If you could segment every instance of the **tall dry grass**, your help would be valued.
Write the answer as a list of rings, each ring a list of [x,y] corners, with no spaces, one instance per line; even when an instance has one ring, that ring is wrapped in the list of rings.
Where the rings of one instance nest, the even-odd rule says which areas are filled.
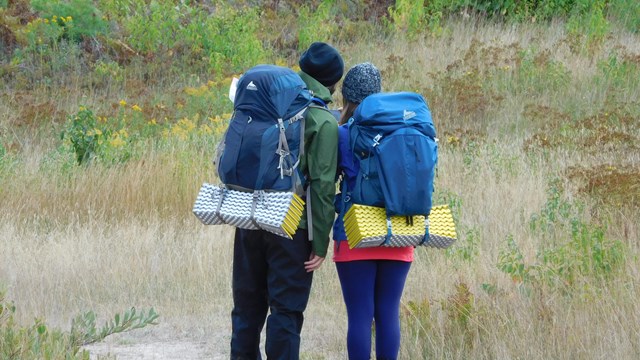
[[[470,20],[448,24],[442,37],[417,42],[373,36],[366,41],[339,44],[349,65],[370,60],[382,70],[384,90],[412,90],[424,93],[431,107],[440,139],[440,154],[435,199],[455,205],[460,239],[449,252],[418,248],[402,299],[403,331],[401,358],[473,359],[636,359],[640,354],[639,260],[638,183],[613,176],[611,187],[604,186],[602,195],[581,184],[600,175],[597,167],[604,164],[639,175],[640,153],[632,142],[637,140],[640,87],[637,79],[616,79],[617,85],[593,82],[601,63],[619,50],[640,57],[640,38],[625,32],[613,32],[603,47],[592,53],[573,52],[561,24],[500,26]],[[0,127],[8,138],[15,138],[17,163],[0,178],[0,282],[17,305],[19,322],[41,316],[63,327],[76,313],[89,308],[105,315],[129,306],[155,306],[167,331],[204,340],[214,357],[228,354],[232,228],[202,226],[189,212],[199,186],[214,176],[210,161],[214,149],[197,144],[176,142],[161,148],[150,146],[143,157],[112,168],[98,165],[60,170],[46,157],[58,145],[51,133],[12,129],[19,105],[9,92],[0,105]],[[606,239],[621,241],[627,254],[622,267],[605,274],[579,274],[570,284],[554,285],[553,281],[526,282],[500,270],[496,264],[509,239],[519,246],[525,264],[535,264],[542,249],[568,241],[572,234],[559,220],[551,231],[531,230],[532,218],[549,204],[549,185],[555,179],[563,186],[562,200],[583,208],[571,219],[594,227],[604,225]],[[303,357],[309,359],[345,359],[346,316],[333,264],[329,259],[316,275],[303,333]],[[633,114],[630,122],[614,129],[632,143],[606,138],[591,138],[586,118],[624,106]],[[69,113],[80,104],[107,106],[90,96],[35,92],[32,104],[45,98],[66,99],[54,106]],[[176,93],[181,83],[161,80],[156,92]],[[586,176],[570,176],[573,166],[584,167]],[[533,53],[531,64],[523,64],[527,50]],[[616,193],[617,186],[628,186],[626,194]],[[628,202],[606,202],[626,195]],[[517,72],[530,65],[529,74]]]

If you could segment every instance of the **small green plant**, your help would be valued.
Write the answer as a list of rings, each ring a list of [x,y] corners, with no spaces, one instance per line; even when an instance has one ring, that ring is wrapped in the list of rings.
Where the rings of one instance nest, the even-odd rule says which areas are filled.
[[[104,83],[109,82],[114,82],[121,83],[124,79],[124,70],[117,62],[111,61],[105,61],[99,60],[94,67],[94,73],[97,81]]]
[[[448,298],[446,303],[443,304],[448,314],[449,319],[463,329],[467,329],[471,318],[474,312],[474,303],[475,297],[471,292],[468,285],[462,281],[455,284],[455,292]]]
[[[506,245],[499,253],[497,266],[499,270],[509,275],[514,282],[521,283],[529,279],[529,269],[524,262],[524,257],[518,245],[514,240],[512,235],[509,235],[506,240]]]
[[[109,335],[125,332],[151,325],[156,325],[159,316],[152,307],[147,311],[139,312],[133,307],[122,315],[116,314],[113,320],[108,321],[100,328],[96,328],[96,315],[90,311],[80,315],[72,321],[71,330],[67,332],[57,329],[48,327],[43,320],[37,319],[30,326],[21,326],[15,323],[14,317],[17,307],[11,302],[5,301],[3,293],[0,293],[0,359],[38,360],[45,359],[86,360],[90,359],[88,351],[81,349],[82,346],[101,341]]]
[[[432,1],[398,0],[394,5],[388,9],[390,21],[388,25],[392,28],[391,29],[411,39],[416,39],[419,35],[427,33],[438,35],[442,33],[441,21],[449,3],[449,2],[441,0]]]
[[[640,67],[638,64],[628,60],[616,54],[611,54],[607,59],[598,62],[598,68],[600,72],[595,78],[597,86],[605,86],[609,88],[613,91],[633,87],[633,83],[639,81],[637,80],[640,76]]]
[[[574,9],[573,14],[567,23],[567,29],[572,40],[574,49],[585,49],[590,52],[592,52],[603,44],[609,31],[610,25],[605,15],[605,9],[608,1],[602,0],[593,1],[589,0],[577,0],[576,5]]]
[[[137,123],[127,119],[125,109],[121,109],[120,114],[116,119],[99,118],[89,109],[82,107],[77,113],[69,117],[61,137],[64,143],[70,147],[76,158],[77,164],[81,165],[89,163],[95,158],[105,163],[122,163],[130,159],[132,155],[132,147],[138,137],[129,135],[128,126]],[[140,117],[137,113],[137,108],[134,104],[133,114],[134,120]]]
[[[126,41],[133,49],[145,54],[149,54],[167,50],[173,47],[178,38],[182,19],[189,20],[187,11],[190,8],[182,3],[176,6],[172,2],[166,1],[151,1],[148,5],[141,1],[134,1],[129,4],[123,18],[121,18],[122,24],[126,31],[127,36]]]
[[[452,258],[460,260],[464,262],[471,262],[477,258],[479,254],[480,239],[481,235],[479,230],[475,227],[463,230],[464,236],[457,235],[459,236],[458,241],[451,247],[446,250],[446,256]]]
[[[0,179],[6,175],[10,173],[16,163],[16,159],[12,154],[8,152],[3,143],[2,139],[0,139]]]
[[[83,39],[83,37],[93,37],[100,34],[104,34],[108,32],[108,24],[107,22],[91,0],[69,0],[65,1],[59,0],[31,0],[31,4],[34,9],[39,12],[41,17],[50,20],[49,22],[61,28],[63,37],[70,40],[77,42]]]
[[[572,211],[580,212],[582,209],[576,209],[567,201],[563,197],[562,185],[558,179],[549,182],[547,189],[547,200],[542,210],[538,213],[532,215],[529,224],[531,232],[550,232],[564,219],[568,218],[572,215]]]
[[[5,158],[7,156],[7,152],[3,144],[3,142],[1,138],[0,141],[0,169],[2,169]]]
[[[401,315],[403,318],[405,325],[409,327],[411,332],[415,334],[415,336],[421,338],[428,337],[432,328],[432,322],[431,318],[432,314],[432,308],[431,303],[427,297],[417,301],[408,301],[406,305],[402,309]]]
[[[519,65],[516,70],[518,84],[523,87],[523,91],[527,92],[542,93],[550,91],[555,91],[564,89],[569,83],[571,78],[571,74],[564,64],[551,58],[549,50],[539,51],[535,49],[527,49],[522,51],[518,55],[518,61]]]
[[[96,156],[98,149],[105,140],[105,135],[99,127],[96,117],[91,110],[82,107],[79,112],[69,117],[67,125],[62,135],[62,139],[69,142],[75,155],[78,164],[83,164],[87,163]]]
[[[568,202],[564,197],[558,182],[554,180],[549,187],[549,199],[540,213],[533,215],[530,221],[530,231],[532,236],[542,237],[546,240],[537,253],[533,264],[526,264],[523,256],[512,235],[508,237],[506,246],[500,251],[497,266],[503,272],[511,276],[516,283],[526,283],[533,282],[555,287],[573,288],[581,278],[607,279],[621,269],[626,260],[624,242],[608,239],[605,235],[605,228],[601,225],[586,223],[582,220],[582,205]]]
[[[100,329],[96,325],[96,314],[91,311],[87,312],[76,317],[72,322],[70,337],[74,344],[85,345],[101,341],[110,335],[142,328],[151,325],[157,325],[156,321],[159,316],[152,307],[147,311],[139,312],[133,307],[121,314],[117,313],[112,320],[108,320]]]
[[[630,31],[636,33],[636,34],[640,32],[640,2],[633,0],[618,0],[614,1],[610,1],[608,5],[608,14],[616,21],[621,24]]]
[[[223,2],[217,4],[215,13],[211,14],[199,5],[181,1],[178,5],[168,1],[151,1],[148,5],[144,2],[138,1],[122,10],[124,16],[121,20],[127,34],[126,42],[140,54],[154,55],[169,59],[173,57],[193,63],[207,65],[214,76],[219,79],[234,73],[240,72],[263,61],[268,53],[258,36],[261,23],[257,9],[249,7],[235,7]]]
[[[334,17],[331,11],[334,6],[335,0],[323,0],[321,4],[314,10],[310,9],[308,5],[303,5],[298,12],[298,50],[303,51],[312,43],[321,39],[325,39],[322,41],[329,41],[334,33],[336,29],[334,22]]]

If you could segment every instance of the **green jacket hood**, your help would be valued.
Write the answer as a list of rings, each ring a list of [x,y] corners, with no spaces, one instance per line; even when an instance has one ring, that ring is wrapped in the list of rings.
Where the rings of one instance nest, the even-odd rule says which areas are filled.
[[[333,102],[332,96],[328,88],[309,75],[302,71],[299,71],[298,75],[299,74],[302,79],[307,85],[309,90],[313,91],[313,95],[321,99],[327,103]]]

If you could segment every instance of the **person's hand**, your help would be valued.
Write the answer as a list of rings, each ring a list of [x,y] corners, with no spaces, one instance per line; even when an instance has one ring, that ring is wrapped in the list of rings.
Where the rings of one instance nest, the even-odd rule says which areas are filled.
[[[311,272],[317,270],[322,264],[324,260],[324,257],[317,256],[312,250],[311,256],[310,254],[309,260],[304,263],[306,271]]]

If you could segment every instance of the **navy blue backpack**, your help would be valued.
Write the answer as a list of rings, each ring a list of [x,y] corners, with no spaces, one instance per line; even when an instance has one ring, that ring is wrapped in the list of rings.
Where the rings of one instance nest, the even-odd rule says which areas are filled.
[[[436,132],[428,106],[421,95],[407,92],[381,93],[370,95],[357,107],[349,124],[350,145],[360,164],[360,168],[356,181],[355,188],[351,190],[351,196],[354,203],[373,206],[384,207],[388,217],[398,215],[410,216],[419,215],[429,216],[432,205],[433,184],[437,162],[437,153]]]
[[[242,190],[262,190],[293,191],[301,195],[303,178],[298,169],[299,162],[304,150],[304,120],[305,111],[314,101],[312,95],[299,75],[290,69],[273,65],[259,65],[250,69],[239,79],[234,102],[234,111],[227,131],[218,152],[217,168],[220,179],[226,186]]]

